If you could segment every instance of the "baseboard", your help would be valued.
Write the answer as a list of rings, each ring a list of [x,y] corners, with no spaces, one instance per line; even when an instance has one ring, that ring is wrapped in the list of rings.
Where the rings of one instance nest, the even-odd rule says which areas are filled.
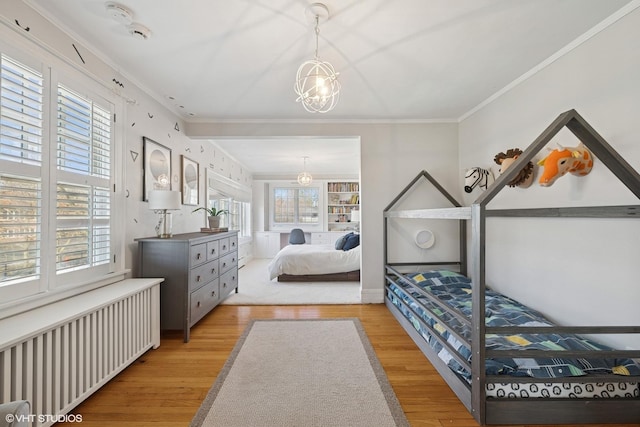
[[[378,304],[384,302],[384,289],[361,289],[361,304]]]

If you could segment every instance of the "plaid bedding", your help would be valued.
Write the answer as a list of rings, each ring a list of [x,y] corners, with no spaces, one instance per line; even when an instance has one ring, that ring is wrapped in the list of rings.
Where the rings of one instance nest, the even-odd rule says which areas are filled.
[[[486,373],[493,375],[502,375],[525,376],[539,378],[551,378],[588,375],[590,373],[603,373],[633,376],[640,376],[640,363],[630,359],[545,358],[542,351],[547,350],[607,350],[611,348],[576,335],[542,334],[496,335],[488,333],[486,340],[486,349],[541,349],[541,356],[536,358],[498,358],[486,360]],[[426,298],[411,290],[406,280],[409,280],[451,307],[457,309],[471,319],[471,280],[464,276],[454,272],[443,270],[431,271],[406,275],[398,282],[399,286],[390,283],[388,294],[390,299],[403,313],[439,356],[454,371],[470,382],[470,373],[453,358],[447,349],[431,336],[430,331],[422,327],[411,312],[398,302],[399,297],[419,314],[423,321],[432,327],[469,362],[471,358],[471,351],[464,343],[457,339],[442,327],[439,320],[430,317],[420,305],[413,302],[405,295],[408,291],[422,304],[437,314],[464,339],[470,340],[471,330]],[[485,296],[486,302],[486,326],[549,326],[553,325],[542,314],[525,306],[514,300],[491,290],[487,289]]]

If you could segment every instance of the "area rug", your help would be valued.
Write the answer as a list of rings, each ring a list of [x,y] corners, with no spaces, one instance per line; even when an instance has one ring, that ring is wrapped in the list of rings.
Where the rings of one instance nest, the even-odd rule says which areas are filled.
[[[319,427],[343,426],[358,427],[409,426],[405,416],[359,320],[355,318],[308,320],[254,320],[246,328],[193,420],[190,426],[259,427],[285,427],[290,426]]]

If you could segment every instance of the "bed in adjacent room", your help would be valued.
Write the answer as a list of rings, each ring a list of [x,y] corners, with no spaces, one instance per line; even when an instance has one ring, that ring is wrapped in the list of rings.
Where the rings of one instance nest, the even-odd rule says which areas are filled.
[[[335,245],[321,245],[303,244],[301,245],[288,245],[281,249],[271,261],[268,266],[270,280],[277,278],[280,282],[287,281],[360,281],[360,245],[348,250],[336,249]]]

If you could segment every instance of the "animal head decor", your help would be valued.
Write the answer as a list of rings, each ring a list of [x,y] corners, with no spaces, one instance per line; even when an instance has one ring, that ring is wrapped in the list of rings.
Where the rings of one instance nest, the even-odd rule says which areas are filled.
[[[538,162],[538,165],[543,166],[543,171],[539,180],[539,184],[546,187],[550,186],[560,177],[568,173],[578,176],[583,176],[589,174],[593,166],[593,156],[582,142],[577,147],[569,148],[562,147],[558,143],[558,148],[554,149],[549,148],[550,152],[546,157]]]
[[[526,188],[530,186],[533,180],[533,170],[534,166],[532,162],[528,162],[526,166],[517,174],[515,178],[511,180],[508,184],[511,188],[516,186]],[[508,149],[506,153],[500,152],[495,156],[494,161],[501,166],[499,170],[501,174],[523,153],[519,148]]]
[[[478,167],[473,167],[465,171],[464,191],[467,193],[471,193],[475,187],[479,187],[485,191],[494,181],[494,177],[492,171],[489,169],[485,169]]]

